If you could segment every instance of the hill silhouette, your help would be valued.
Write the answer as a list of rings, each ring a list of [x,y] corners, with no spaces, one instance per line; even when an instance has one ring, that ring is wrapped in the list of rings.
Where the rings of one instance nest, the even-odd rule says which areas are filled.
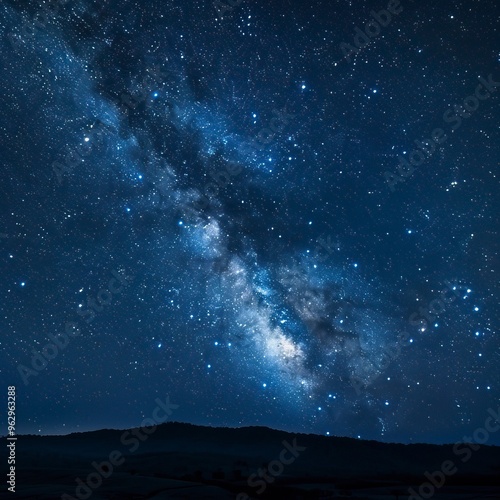
[[[233,499],[244,500],[252,498],[314,499],[406,499],[410,497],[409,488],[417,492],[420,485],[428,481],[423,473],[440,471],[444,462],[450,459],[457,467],[456,473],[447,477],[443,488],[435,488],[433,499],[500,499],[500,447],[486,446],[471,451],[467,461],[463,461],[466,445],[461,446],[461,456],[453,451],[453,445],[399,444],[306,434],[295,434],[263,427],[217,428],[172,422],[153,428],[121,430],[103,430],[59,436],[18,436],[16,464],[16,494],[10,498],[35,499],[115,499],[119,500],[180,498]]]

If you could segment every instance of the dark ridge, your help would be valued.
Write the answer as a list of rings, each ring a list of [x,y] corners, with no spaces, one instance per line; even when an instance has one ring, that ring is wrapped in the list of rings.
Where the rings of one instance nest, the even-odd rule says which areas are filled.
[[[253,498],[284,498],[289,499],[324,498],[362,498],[367,499],[409,497],[409,487],[417,492],[421,484],[428,482],[425,472],[439,476],[445,462],[450,460],[456,468],[456,473],[447,476],[440,493],[458,499],[487,497],[500,499],[500,446],[482,446],[474,451],[464,443],[454,452],[454,445],[402,444],[360,440],[351,438],[292,433],[258,426],[235,428],[207,427],[170,421],[155,428],[107,429],[56,436],[19,435],[16,444],[16,498],[54,499],[68,493],[66,499],[79,498],[76,492],[77,484],[84,484],[80,493],[89,487],[93,499],[236,498],[243,500]],[[117,465],[111,464],[112,457],[121,462]],[[98,475],[95,468],[100,465],[104,466]],[[94,488],[89,485],[98,483],[99,487]],[[265,481],[266,474],[273,481]]]

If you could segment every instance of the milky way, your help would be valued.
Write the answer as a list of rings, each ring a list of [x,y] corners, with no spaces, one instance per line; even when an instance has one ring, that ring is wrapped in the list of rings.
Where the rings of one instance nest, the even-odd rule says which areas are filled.
[[[8,1],[1,8],[3,85],[2,106],[0,253],[4,270],[1,285],[1,381],[18,387],[19,432],[47,433],[137,425],[164,393],[178,405],[176,420],[220,426],[264,425],[287,430],[405,442],[454,440],[478,426],[499,397],[498,284],[498,97],[495,82],[500,81],[496,4],[483,8],[461,1],[447,7],[430,2],[406,2],[370,43],[346,56],[342,43],[355,47],[354,37],[387,2],[240,2],[222,11],[211,2],[70,1],[47,12],[36,4]],[[68,344],[39,370],[32,361],[65,327]],[[425,143],[437,127],[449,138],[425,154]],[[425,160],[414,167],[409,164],[416,149]],[[479,84],[487,97],[470,101]]]

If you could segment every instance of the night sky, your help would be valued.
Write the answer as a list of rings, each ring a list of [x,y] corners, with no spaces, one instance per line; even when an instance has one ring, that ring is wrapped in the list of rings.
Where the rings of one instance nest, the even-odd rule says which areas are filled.
[[[158,396],[178,405],[171,420],[214,426],[264,425],[283,430],[403,442],[454,442],[483,425],[489,408],[498,409],[500,391],[498,187],[500,67],[499,5],[494,1],[419,1],[245,0],[223,1],[52,1],[44,11],[42,2],[6,1],[1,5],[0,224],[0,382],[17,387],[17,433],[58,434],[95,429],[136,427],[154,410]],[[490,444],[500,444],[500,436],[492,434]]]

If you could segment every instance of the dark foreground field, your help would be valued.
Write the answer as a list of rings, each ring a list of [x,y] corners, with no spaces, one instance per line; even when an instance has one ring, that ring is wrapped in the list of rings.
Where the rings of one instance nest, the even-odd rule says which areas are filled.
[[[500,448],[484,446],[477,450],[467,452],[468,447],[462,444],[455,454],[452,446],[383,444],[378,442],[289,433],[258,427],[236,429],[203,427],[176,423],[160,425],[149,437],[142,429],[136,437],[129,431],[109,430],[60,436],[19,436],[17,442],[16,493],[0,493],[5,498],[38,499],[79,498],[128,500],[133,499],[244,499],[248,498],[307,499],[336,499],[343,498],[379,500],[410,498],[409,487],[417,492],[421,484],[428,481],[423,474],[441,470],[443,463],[450,459],[457,471],[447,478],[443,487],[437,488],[429,484],[421,491],[425,496],[433,492],[433,499],[500,499]],[[445,475],[435,474],[434,481],[439,481]]]

